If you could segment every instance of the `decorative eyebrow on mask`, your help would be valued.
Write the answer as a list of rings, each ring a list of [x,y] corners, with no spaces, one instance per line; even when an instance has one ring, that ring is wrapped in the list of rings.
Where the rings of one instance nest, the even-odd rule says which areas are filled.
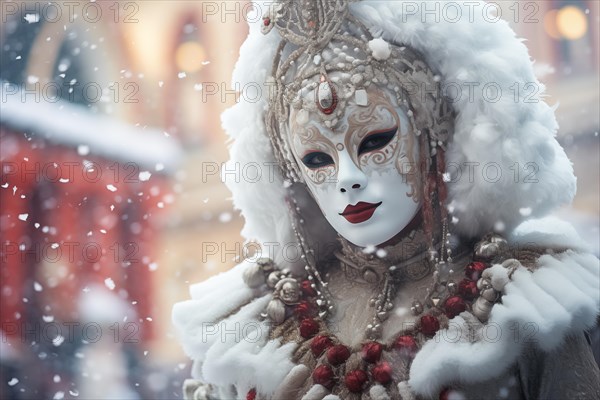
[[[335,147],[331,141],[323,135],[317,127],[313,125],[313,126],[304,127],[295,130],[291,133],[292,137],[293,145],[300,159],[305,166],[309,168],[318,168],[318,167],[327,165],[330,163],[325,163],[325,156],[329,157],[334,164],[338,162],[337,152],[335,151]],[[311,153],[322,153],[325,155],[319,160],[312,160],[316,155],[307,158]]]
[[[360,154],[359,149],[366,137],[374,133],[387,132],[394,129],[396,134],[400,128],[400,120],[396,111],[391,104],[381,102],[377,104],[377,110],[369,115],[367,112],[357,113],[349,116],[349,125],[351,134],[346,137],[345,144],[351,156],[359,166],[358,158]],[[395,135],[391,135],[390,140]]]

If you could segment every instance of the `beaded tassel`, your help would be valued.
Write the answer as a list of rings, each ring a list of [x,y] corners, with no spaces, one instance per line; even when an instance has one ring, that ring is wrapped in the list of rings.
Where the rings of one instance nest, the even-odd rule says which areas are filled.
[[[317,304],[319,307],[319,316],[323,318],[333,311],[334,306],[331,300],[332,297],[327,287],[327,283],[323,279],[316,266],[314,251],[309,247],[304,238],[303,229],[298,226],[297,221],[302,221],[298,204],[293,196],[286,196],[286,202],[290,211],[292,227],[301,251],[301,257],[306,263],[304,268],[307,274],[307,278],[311,283],[317,294]]]

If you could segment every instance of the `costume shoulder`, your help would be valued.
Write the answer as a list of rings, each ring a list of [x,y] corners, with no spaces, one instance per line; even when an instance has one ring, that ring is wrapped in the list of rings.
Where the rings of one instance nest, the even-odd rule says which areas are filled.
[[[241,399],[245,398],[247,391],[253,388],[262,393],[272,393],[294,365],[290,359],[295,346],[291,343],[284,345],[277,339],[273,340],[269,339],[269,323],[259,316],[265,309],[272,296],[260,288],[251,288],[243,281],[243,274],[246,269],[253,267],[254,263],[245,261],[228,271],[217,275],[203,282],[190,286],[191,299],[175,304],[172,314],[172,320],[185,352],[194,361],[192,373],[193,378],[213,387],[223,389],[233,386]]]
[[[416,356],[411,367],[409,383],[414,391],[424,396],[430,396],[446,386],[483,382],[501,374],[516,364],[529,347],[534,346],[544,353],[550,353],[567,344],[569,336],[583,336],[583,331],[594,326],[600,313],[600,260],[592,254],[570,225],[559,220],[531,222],[531,226],[519,227],[509,238],[514,257],[495,262],[484,272],[478,284],[480,294],[471,311],[465,311],[451,320],[448,329],[438,332],[435,337],[427,342]],[[485,244],[492,250],[497,247],[492,241]]]

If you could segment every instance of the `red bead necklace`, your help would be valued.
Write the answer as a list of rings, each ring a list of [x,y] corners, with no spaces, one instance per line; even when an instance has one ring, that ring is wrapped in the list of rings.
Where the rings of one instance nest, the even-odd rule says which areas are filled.
[[[302,298],[292,309],[290,314],[296,318],[298,325],[298,332],[302,342],[310,340],[310,350],[315,360],[323,359],[312,372],[313,383],[322,385],[330,390],[337,386],[344,385],[351,393],[360,393],[374,384],[388,385],[393,381],[393,366],[382,358],[383,352],[395,352],[410,363],[420,348],[419,342],[434,336],[442,326],[442,321],[446,321],[471,308],[472,302],[480,295],[476,284],[483,272],[489,265],[483,262],[475,261],[468,264],[465,269],[465,277],[458,285],[454,285],[453,293],[442,302],[431,304],[417,322],[415,328],[398,336],[388,345],[373,340],[363,343],[359,349],[363,363],[361,368],[346,371],[345,364],[353,352],[349,347],[341,343],[334,335],[327,332],[326,323],[317,316],[316,291],[311,281],[307,280],[300,283]],[[254,388],[247,393],[247,399],[253,400],[257,394]],[[445,388],[440,394],[440,399],[445,399],[451,389]]]

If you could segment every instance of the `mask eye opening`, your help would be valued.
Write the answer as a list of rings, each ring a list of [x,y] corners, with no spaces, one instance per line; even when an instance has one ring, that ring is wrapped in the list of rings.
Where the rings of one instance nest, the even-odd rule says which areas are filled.
[[[394,128],[376,131],[370,133],[364,138],[359,146],[358,151],[358,155],[360,155],[383,148],[393,139],[397,132],[398,128],[396,125]]]
[[[334,161],[332,157],[326,153],[319,151],[312,151],[309,152],[301,158],[302,163],[309,169],[317,169],[326,166],[334,164]]]

